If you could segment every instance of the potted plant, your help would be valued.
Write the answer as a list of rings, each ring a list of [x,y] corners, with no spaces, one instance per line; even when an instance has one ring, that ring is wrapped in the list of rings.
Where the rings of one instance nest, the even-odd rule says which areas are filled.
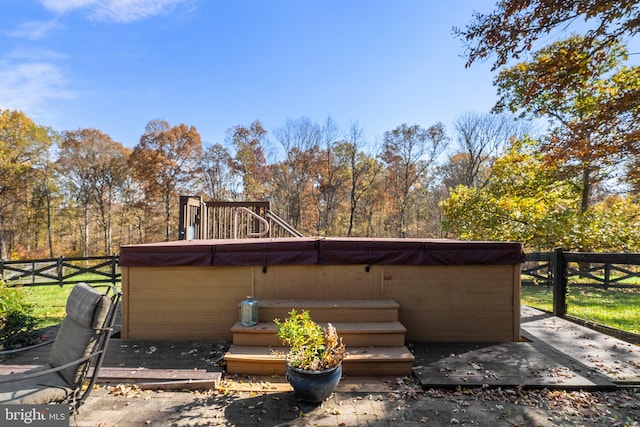
[[[289,352],[286,357],[286,376],[294,391],[302,400],[313,403],[322,402],[330,396],[342,376],[342,361],[345,355],[345,347],[335,328],[329,323],[325,329],[313,321],[308,311],[304,310],[299,313],[294,309],[289,313],[289,317],[283,321],[275,319],[278,337],[289,347]]]

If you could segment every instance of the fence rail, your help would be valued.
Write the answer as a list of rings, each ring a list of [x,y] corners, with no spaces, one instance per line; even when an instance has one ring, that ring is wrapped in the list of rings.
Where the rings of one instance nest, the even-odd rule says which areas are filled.
[[[526,284],[531,282],[547,284],[549,286],[553,286],[556,275],[556,264],[564,270],[565,280],[575,286],[594,286],[606,289],[610,287],[619,288],[634,288],[638,285],[622,283],[636,277],[640,284],[640,254],[567,252],[559,250],[553,252],[526,253],[526,262],[522,270],[522,275],[530,278],[522,281]]]
[[[632,342],[640,343],[640,336],[632,325],[631,330],[615,329],[593,321],[593,319],[608,319],[605,321],[626,325],[621,319],[637,317],[639,308],[637,302],[640,295],[640,254],[567,252],[557,248],[554,252],[527,253],[521,273],[523,287],[533,285],[542,286],[550,291],[536,290],[533,295],[541,291],[553,300],[533,300],[545,306],[552,306],[553,315],[567,318]],[[581,315],[592,316],[592,320],[583,319]]]
[[[120,280],[121,276],[118,265],[119,255],[112,256],[76,258],[67,258],[63,257],[47,259],[16,261],[0,261],[0,279],[7,283],[25,286],[54,285],[73,284],[81,282],[96,284],[101,283],[117,284]]]

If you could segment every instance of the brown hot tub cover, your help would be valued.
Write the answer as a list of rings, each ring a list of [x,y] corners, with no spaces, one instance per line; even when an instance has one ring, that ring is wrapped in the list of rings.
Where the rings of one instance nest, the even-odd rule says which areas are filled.
[[[178,241],[158,243],[122,246],[119,266],[252,266],[313,264],[332,265],[356,264],[373,265],[395,264],[404,265],[456,265],[517,264],[524,261],[524,252],[521,244],[514,242],[493,242],[422,239],[344,238],[279,238],[275,239],[209,240]]]

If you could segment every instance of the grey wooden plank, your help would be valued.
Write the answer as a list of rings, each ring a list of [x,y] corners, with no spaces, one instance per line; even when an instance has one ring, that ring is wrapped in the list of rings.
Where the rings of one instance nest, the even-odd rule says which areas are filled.
[[[423,387],[490,386],[573,388],[594,388],[603,389],[616,387],[610,380],[597,372],[576,364],[571,359],[557,354],[551,349],[545,350],[525,342],[516,342],[512,343],[482,344],[420,343],[419,347],[432,347],[428,350],[423,348],[415,350],[417,356],[413,371]]]
[[[593,330],[561,318],[527,307],[523,307],[522,312],[521,328],[523,335],[533,342],[542,342],[553,348],[559,353],[610,378],[614,382],[623,385],[640,385],[640,347],[608,335]]]

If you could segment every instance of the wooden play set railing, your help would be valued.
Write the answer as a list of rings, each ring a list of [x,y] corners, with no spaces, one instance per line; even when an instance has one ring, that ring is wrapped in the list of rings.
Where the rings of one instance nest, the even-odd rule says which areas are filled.
[[[276,237],[303,237],[300,233],[292,226],[272,212],[270,202],[266,201],[246,202],[226,202],[204,201],[201,197],[187,196],[180,196],[179,240],[216,239],[230,239]]]

